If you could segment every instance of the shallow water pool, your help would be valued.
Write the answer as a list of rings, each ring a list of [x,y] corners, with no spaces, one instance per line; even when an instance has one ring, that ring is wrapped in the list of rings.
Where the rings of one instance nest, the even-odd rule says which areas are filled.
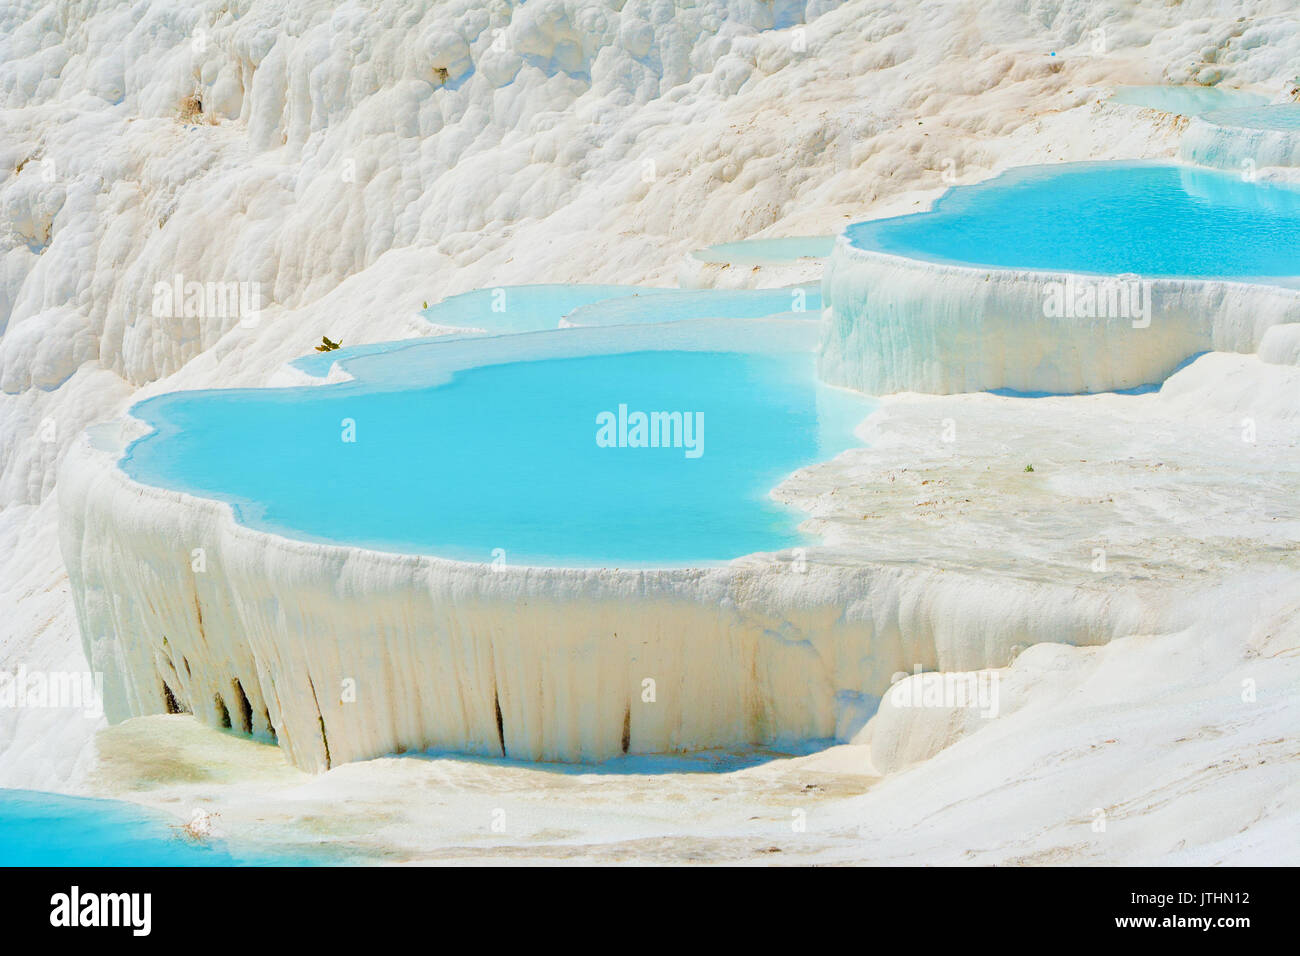
[[[664,290],[648,287],[613,285],[554,284],[546,285],[505,286],[471,291],[449,297],[423,310],[421,314],[434,325],[481,330],[490,334],[514,333],[557,328],[573,310],[596,302],[630,296],[652,296]]]
[[[1203,119],[1207,122],[1221,126],[1248,129],[1269,130],[1285,132],[1300,131],[1300,103],[1293,103],[1251,108],[1220,110],[1204,114]]]
[[[819,318],[822,305],[820,282],[772,289],[707,290],[673,290],[647,297],[626,297],[602,301],[576,309],[568,316],[568,321],[577,326],[604,326],[672,322],[700,318],[756,318],[779,314],[815,320]]]
[[[1118,103],[1150,108],[1166,112],[1189,116],[1199,116],[1212,111],[1237,107],[1261,106],[1268,103],[1268,98],[1259,94],[1226,88],[1191,86],[1163,86],[1155,85],[1123,87],[1116,89],[1111,101]]]
[[[121,467],[138,481],[230,501],[243,523],[295,537],[476,561],[573,566],[675,566],[720,562],[745,554],[797,545],[800,515],[769,500],[768,491],[790,472],[854,445],[852,429],[872,409],[869,399],[815,383],[812,354],[660,350],[474,365],[426,387],[375,387],[364,382],[310,388],[184,392],[149,398],[131,411],[157,430],[130,446]]]
[[[465,334],[516,334],[562,327],[566,318],[577,309],[601,302],[611,302],[625,297],[642,298],[676,290],[626,285],[538,284],[480,289],[450,296],[422,310],[420,314],[433,325],[453,329],[463,329]],[[334,363],[354,358],[382,353],[391,349],[395,343],[382,342],[351,346],[327,352],[305,355],[294,361],[293,366],[315,377],[325,377]]]
[[[801,259],[814,259],[828,257],[833,249],[835,236],[819,236],[815,237],[785,237],[745,240],[715,245],[693,253],[694,259],[711,263],[730,263],[740,265],[761,265],[792,264]]]
[[[158,866],[304,865],[309,860],[248,853],[234,853],[228,848],[187,838],[160,816],[130,803],[33,791],[0,789],[0,866],[74,866],[79,867]]]
[[[929,261],[988,267],[1017,268],[1156,277],[1204,277],[1263,280],[1300,274],[1300,187],[1247,181],[1231,173],[1160,163],[1115,162],[1017,168],[981,184],[952,188],[927,212],[856,224],[845,231],[851,245]]]
[[[437,326],[465,330],[464,335],[517,334],[561,328],[662,323],[698,318],[726,318],[743,319],[788,313],[815,320],[822,306],[820,282],[762,290],[688,290],[633,286],[559,285],[510,286],[478,290],[450,297],[423,311],[424,317]],[[315,378],[324,378],[336,362],[345,365],[356,359],[383,354],[408,347],[413,341],[429,341],[446,336],[436,336],[420,340],[372,343],[302,356],[291,364]]]

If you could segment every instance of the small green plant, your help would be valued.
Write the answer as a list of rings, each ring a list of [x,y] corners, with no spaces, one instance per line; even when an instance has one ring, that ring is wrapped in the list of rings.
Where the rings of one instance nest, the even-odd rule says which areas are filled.
[[[1030,473],[1034,472],[1034,468],[1032,464],[1027,464],[1024,469],[1024,472]]]
[[[322,344],[316,346],[315,350],[319,352],[326,352],[338,349],[341,345],[341,342],[333,342],[326,336],[322,336]]]

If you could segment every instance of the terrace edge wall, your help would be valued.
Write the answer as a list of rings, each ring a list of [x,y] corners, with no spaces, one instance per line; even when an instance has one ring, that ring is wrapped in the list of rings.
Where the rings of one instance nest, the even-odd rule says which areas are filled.
[[[1205,351],[1255,352],[1268,327],[1300,321],[1300,290],[1233,281],[1182,278],[1150,280],[1150,324],[1124,316],[1093,318],[1051,318],[1044,314],[1046,283],[1096,283],[1119,278],[1032,270],[995,269],[933,263],[854,247],[841,235],[823,277],[823,322],[817,372],[824,381],[878,395],[909,391],[945,394],[999,389],[1066,394],[1121,390],[1160,382],[1191,357]]]
[[[852,736],[898,672],[926,669],[965,670],[1006,665],[1019,647],[1045,640],[1088,645],[1170,624],[1172,603],[1147,604],[1135,593],[1000,578],[995,587],[957,571],[851,563],[825,549],[809,548],[806,573],[795,573],[790,554],[752,555],[719,568],[659,570],[508,568],[298,541],[241,526],[224,503],[135,483],[115,465],[121,448],[86,435],[69,451],[60,476],[60,538],[87,659],[104,676],[108,720],[185,710],[207,723],[276,739],[291,763],[307,771],[403,751],[451,751],[525,759],[591,762],[627,753],[653,753]]]

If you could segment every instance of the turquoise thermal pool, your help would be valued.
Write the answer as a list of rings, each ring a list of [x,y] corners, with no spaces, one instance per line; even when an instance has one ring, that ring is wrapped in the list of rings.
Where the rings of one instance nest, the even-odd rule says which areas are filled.
[[[819,317],[822,304],[820,282],[805,285],[761,290],[687,290],[632,286],[560,285],[509,286],[454,295],[424,310],[421,315],[436,326],[466,330],[465,334],[509,334],[550,330],[570,326],[584,327],[674,322],[697,318],[754,318],[795,311],[812,320]],[[361,345],[300,357],[292,365],[313,377],[324,378],[335,363],[406,348],[412,340]]]
[[[539,331],[570,325],[621,324],[625,322],[664,322],[703,317],[749,318],[790,311],[793,289],[737,290],[686,290],[633,286],[568,285],[531,285],[483,289],[452,296],[424,310],[421,314],[433,325],[499,334]],[[820,308],[820,287],[816,283],[801,287],[813,310]]]
[[[623,352],[487,364],[481,358],[428,386],[359,381],[331,386],[173,393],[145,400],[131,412],[156,430],[130,446],[120,465],[134,480],[230,502],[242,523],[292,537],[484,562],[578,566],[674,566],[721,562],[741,555],[797,545],[800,515],[769,500],[768,491],[791,472],[856,444],[851,431],[872,408],[869,399],[816,384],[811,353],[664,350]],[[391,366],[447,346],[429,345],[366,360]],[[459,347],[509,341],[479,339]]]
[[[626,297],[648,297],[675,290],[625,285],[537,284],[480,289],[450,296],[422,310],[420,314],[435,327],[466,330],[464,334],[511,334],[559,328],[570,314],[582,307]],[[354,358],[384,353],[398,346],[410,345],[409,341],[399,343],[384,342],[345,347],[331,352],[309,354],[294,361],[295,367],[314,377],[325,377],[334,363]]]
[[[1300,132],[1300,103],[1249,108],[1220,110],[1208,113],[1202,117],[1206,122],[1226,127],[1284,132]]]
[[[1115,162],[1033,167],[1012,170],[984,183],[951,189],[927,212],[856,224],[845,230],[851,246],[923,260],[963,265],[1157,277],[1194,277],[1265,281],[1300,274],[1300,187],[1249,181],[1230,173],[1159,163]]]
[[[789,318],[819,319],[822,306],[820,282],[806,285],[769,289],[718,290],[714,289],[666,291],[650,297],[623,297],[577,308],[568,317],[573,324],[586,327],[671,322],[702,318],[758,318],[778,314],[788,314]]]
[[[648,287],[613,285],[555,285],[507,286],[475,290],[449,297],[423,310],[421,315],[433,325],[478,330],[491,334],[514,333],[555,329],[573,310],[586,305],[627,296],[648,297],[665,290]]]
[[[311,862],[306,859],[233,853],[229,848],[211,845],[188,837],[156,815],[129,803],[30,791],[0,789],[0,866],[164,866],[301,865]]]
[[[1232,108],[1262,106],[1268,103],[1268,98],[1259,94],[1224,88],[1192,86],[1133,86],[1117,88],[1112,98],[1114,103],[1150,108],[1171,113],[1189,116],[1200,116],[1213,111]]]
[[[700,261],[712,263],[730,263],[740,265],[763,265],[792,264],[801,259],[818,259],[828,257],[832,252],[835,239],[834,235],[813,237],[788,237],[746,240],[715,245],[693,253],[693,257]]]

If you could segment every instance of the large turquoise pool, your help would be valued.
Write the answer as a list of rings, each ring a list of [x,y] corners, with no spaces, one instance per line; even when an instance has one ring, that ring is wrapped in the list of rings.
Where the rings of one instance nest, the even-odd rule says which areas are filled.
[[[968,265],[1162,277],[1210,277],[1248,280],[1300,275],[1300,188],[1245,180],[1234,174],[1162,163],[1116,162],[1030,167],[1012,170],[984,183],[950,189],[928,212],[856,224],[845,230],[853,246],[931,261]]]
[[[302,858],[238,852],[187,837],[161,817],[131,803],[67,796],[42,792],[0,789],[0,866],[64,866],[87,867],[148,866],[302,865],[312,861]]]
[[[796,468],[828,458],[855,443],[851,430],[872,408],[868,399],[815,383],[812,353],[659,350],[474,365],[428,386],[355,383],[320,387],[172,393],[141,402],[131,413],[157,430],[129,447],[121,465],[135,480],[232,502],[241,522],[295,537],[477,561],[572,566],[674,566],[715,562],[797,544],[799,515],[770,501],[769,490]],[[506,340],[479,340],[455,347],[500,348]],[[407,354],[437,356],[442,346],[425,344]],[[381,357],[385,364],[417,361],[397,353]]]

